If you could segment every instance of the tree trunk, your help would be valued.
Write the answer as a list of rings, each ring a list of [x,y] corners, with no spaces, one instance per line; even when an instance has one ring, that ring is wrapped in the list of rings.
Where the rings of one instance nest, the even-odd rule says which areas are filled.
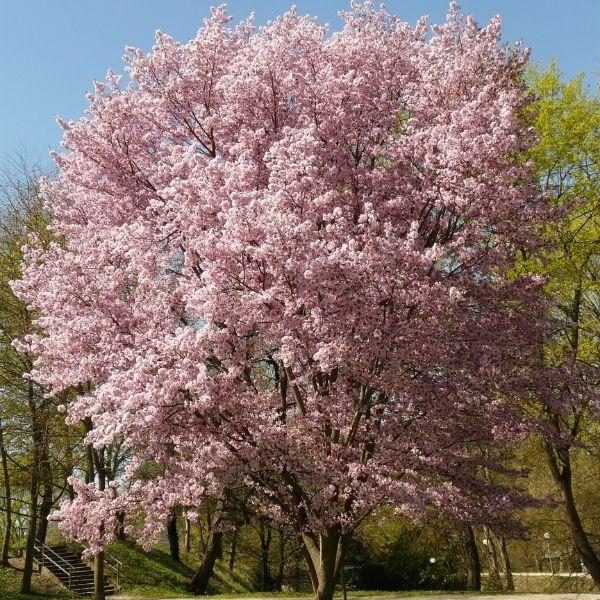
[[[48,518],[53,506],[53,498],[51,485],[45,485],[41,503],[39,510],[37,525],[36,539],[44,544],[46,541],[48,526]]]
[[[185,552],[188,553],[190,552],[190,548],[191,528],[191,521],[186,516],[185,521],[185,525],[184,546]]]
[[[197,595],[202,595],[206,593],[207,587],[214,568],[215,562],[221,555],[223,534],[219,527],[223,518],[222,512],[223,510],[223,503],[219,502],[214,516],[214,520],[211,524],[202,561],[200,566],[189,585],[189,590]]]
[[[67,474],[67,478],[74,474],[75,466],[75,460],[73,454],[73,448],[71,440],[71,427],[64,424],[65,428],[65,459],[65,471]],[[75,493],[72,484],[65,482],[68,496],[70,501],[75,500]]]
[[[470,524],[464,524],[462,528],[463,540],[463,545],[467,558],[467,589],[471,591],[481,591],[481,566],[479,554],[473,530]]]
[[[545,447],[548,464],[554,480],[560,492],[563,509],[566,521],[571,537],[584,565],[596,585],[600,587],[600,561],[589,541],[580,519],[573,495],[572,484],[572,474],[569,450],[566,448],[556,449],[547,441]]]
[[[94,454],[93,448],[90,444],[86,444],[86,460],[87,468],[85,474],[85,483],[88,484],[93,483],[95,480]],[[91,419],[90,421],[90,428],[91,426]],[[87,423],[86,426],[87,429]]]
[[[95,555],[94,562],[94,596],[95,600],[105,600],[104,581],[104,566],[105,568],[104,552],[102,551]]]
[[[238,529],[236,528],[233,532],[230,545],[229,556],[228,567],[230,571],[233,571],[235,562],[237,546],[238,536]]]
[[[498,555],[498,550],[494,535],[489,527],[484,527],[486,551],[488,562],[488,569],[489,573],[488,580],[488,587],[490,590],[497,591],[503,590],[503,586],[500,574]]]
[[[95,556],[94,563],[94,596],[95,600],[105,600],[104,578],[105,564],[104,552],[100,552]],[[98,450],[92,448],[92,456],[95,464],[98,482],[98,489],[103,492],[106,488],[106,475],[104,449]]]
[[[42,500],[39,509],[36,536],[38,542],[45,543],[48,529],[48,518],[53,506],[53,487],[52,472],[50,467],[48,441],[47,436],[44,436],[44,441],[41,453],[40,462],[40,471],[43,488]]]
[[[35,393],[33,381],[28,381],[28,403],[30,414],[32,429],[32,460],[30,486],[30,513],[29,526],[26,544],[25,558],[21,586],[21,594],[27,594],[31,593],[31,581],[33,570],[34,550],[37,525],[39,484],[40,452],[42,444],[43,434],[40,421],[40,416],[35,401]]]
[[[515,590],[513,574],[505,538],[504,535],[498,535],[500,547],[502,560],[504,569],[505,589],[508,591],[513,591]]]
[[[264,519],[260,520],[259,534],[261,550],[261,586],[260,591],[269,591],[271,581],[270,570],[270,547],[272,535],[271,525]]]
[[[127,538],[125,531],[125,527],[124,523],[125,519],[125,514],[122,510],[117,513],[117,521],[116,534],[117,540],[122,541],[126,540]]]
[[[171,558],[176,561],[180,562],[180,558],[179,537],[177,527],[177,517],[175,509],[173,509],[171,517],[167,525],[167,533],[169,542],[170,552]]]
[[[215,563],[221,552],[221,548],[223,532],[211,529],[208,538],[207,543],[202,562],[198,570],[190,584],[190,591],[197,595],[202,595],[206,593],[207,587],[214,568]]]
[[[9,554],[10,542],[12,526],[12,511],[11,496],[10,475],[8,467],[8,457],[4,441],[2,426],[0,422],[0,451],[2,462],[2,469],[4,481],[4,487],[6,515],[6,525],[4,533],[0,561],[2,565],[9,566],[9,562],[8,558]]]
[[[40,543],[45,543],[47,534],[48,524],[48,518],[53,506],[53,476],[50,464],[48,434],[45,430],[42,439],[42,444],[40,448],[40,464],[39,468],[40,478],[40,482],[43,486],[42,500],[39,508],[36,534],[36,538]]]
[[[308,568],[311,586],[316,595],[319,584],[317,573],[310,552],[305,544],[302,536],[300,536],[301,547],[302,553]],[[299,575],[299,573],[296,574]]]
[[[304,555],[307,561],[316,600],[332,600],[349,540],[349,534],[342,534],[339,527],[332,527],[317,537],[309,532],[301,534],[305,550]]]
[[[280,524],[278,528],[279,547],[278,558],[278,568],[277,577],[275,582],[274,591],[282,591],[284,573],[285,565],[285,532],[284,525]]]

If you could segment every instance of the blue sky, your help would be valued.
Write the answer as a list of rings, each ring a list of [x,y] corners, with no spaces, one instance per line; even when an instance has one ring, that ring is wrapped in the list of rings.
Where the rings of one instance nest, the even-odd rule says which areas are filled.
[[[85,94],[94,79],[102,80],[108,67],[121,73],[124,46],[131,45],[147,50],[151,47],[155,29],[161,29],[182,42],[193,36],[212,6],[220,0],[23,0],[0,0],[0,160],[21,150],[47,164],[47,151],[59,146],[61,131],[53,120],[56,114],[67,120],[79,118],[86,105]],[[583,71],[588,74],[586,83],[596,86],[600,69],[600,0],[458,0],[464,11],[473,14],[481,24],[497,13],[503,17],[505,40],[511,42],[521,39],[534,50],[532,59],[544,63],[554,56],[568,79]],[[295,3],[299,12],[315,15],[335,29],[341,25],[337,12],[348,8],[350,0],[231,0],[229,4],[230,11],[238,20],[255,10],[258,24],[263,24]],[[412,24],[423,14],[428,14],[432,22],[442,21],[449,5],[446,0],[389,0],[385,3],[390,11]]]

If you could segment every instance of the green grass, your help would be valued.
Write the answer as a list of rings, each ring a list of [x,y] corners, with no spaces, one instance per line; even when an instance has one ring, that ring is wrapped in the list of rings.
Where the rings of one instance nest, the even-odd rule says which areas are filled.
[[[488,591],[477,592],[467,591],[427,591],[423,590],[409,591],[398,591],[358,590],[347,591],[347,596],[354,599],[379,597],[380,598],[406,598],[426,596],[456,596],[458,600],[462,596],[476,596],[481,597],[503,595],[509,597],[513,594],[528,593],[539,593],[539,590],[529,592],[517,590],[516,592]],[[242,598],[269,599],[311,599],[315,596],[309,592],[250,592],[239,594],[221,594],[214,600],[241,600]],[[337,589],[334,596],[334,600],[340,600],[342,597],[341,591]],[[594,591],[586,588],[585,592]],[[566,592],[563,588],[560,592]]]
[[[458,597],[462,595],[473,595],[473,592],[461,591],[456,592],[440,591],[425,591],[421,590],[411,591],[397,591],[365,590],[349,590],[347,593],[348,598],[391,597],[408,597],[425,596],[454,595]],[[218,600],[239,600],[243,598],[294,599],[314,598],[314,594],[307,591],[305,592],[246,592],[234,594],[230,593],[219,594]],[[338,585],[334,597],[336,600],[340,599],[342,595]],[[482,592],[476,595],[484,596],[491,594],[496,594],[499,592]]]
[[[120,577],[121,593],[131,595],[148,597],[191,596],[186,588],[194,573],[194,569],[184,562],[178,562],[173,560],[167,551],[161,548],[156,548],[146,553],[140,546],[128,541],[111,544],[107,549],[107,554],[123,562],[123,572]],[[106,575],[114,581],[114,572],[110,569],[105,569]]]
[[[121,581],[121,593],[132,597],[149,598],[193,598],[186,588],[198,567],[200,559],[198,555],[182,553],[182,563],[172,560],[167,549],[157,547],[148,553],[134,543],[126,541],[113,544],[107,549],[108,554],[124,563]],[[219,600],[237,600],[241,598],[312,598],[310,592],[289,592],[277,593],[257,592],[256,566],[250,558],[239,558],[234,572],[229,571],[226,561],[218,561],[209,585],[208,594],[219,595]],[[75,597],[59,586],[52,577],[35,574],[32,583],[35,594],[29,595],[20,595],[21,571],[0,567],[0,600],[71,600]],[[576,592],[593,591],[589,581],[557,577],[539,578],[514,576],[517,592]],[[409,598],[413,596],[434,596],[449,593],[440,591],[423,591],[389,592],[373,590],[348,591],[349,598],[365,598],[379,596],[399,596]],[[106,574],[114,581],[113,572],[106,568]],[[339,588],[335,595],[337,600],[342,596]],[[467,592],[455,592],[457,598]],[[498,592],[486,591],[481,596]]]
[[[195,597],[186,589],[200,564],[200,556],[182,553],[182,562],[173,561],[167,549],[156,547],[149,552],[145,552],[137,545],[128,541],[112,544],[107,549],[107,553],[123,562],[123,575],[121,581],[121,590],[123,594],[146,597]],[[241,563],[237,564],[234,572],[229,571],[224,561],[217,561],[207,590],[209,594],[234,593],[246,593],[257,588],[252,569]],[[115,574],[108,568],[105,573],[110,577]]]
[[[146,553],[141,547],[128,541],[111,544],[107,549],[107,553],[123,563],[120,584],[122,594],[148,598],[183,597],[195,597],[186,589],[200,564],[200,556],[182,553],[182,562],[173,561],[167,549],[157,547]],[[71,600],[79,597],[71,594],[58,583],[53,576],[46,574],[41,576],[35,571],[32,583],[34,595],[20,595],[21,572],[16,569],[0,567],[0,600]],[[208,587],[208,594],[245,594],[258,588],[252,565],[246,566],[243,561],[238,561],[234,572],[230,572],[225,561],[218,561]],[[105,573],[110,580],[116,583],[116,575],[110,568],[105,568]],[[22,559],[15,559],[15,563],[21,566]]]
[[[48,576],[40,576],[35,570],[32,582],[33,594],[21,594],[20,591],[22,573],[14,568],[4,567],[0,567],[0,597],[4,600],[70,600],[76,598]]]

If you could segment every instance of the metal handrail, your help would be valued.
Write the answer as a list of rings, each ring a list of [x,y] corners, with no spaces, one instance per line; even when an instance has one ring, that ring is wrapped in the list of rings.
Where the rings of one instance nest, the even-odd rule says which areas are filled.
[[[123,562],[105,552],[104,553],[104,557],[105,565],[112,569],[116,574],[116,587],[119,588],[120,584],[120,577],[123,570]],[[90,546],[79,541],[78,545],[85,549],[89,550]],[[111,564],[111,561],[117,564]]]
[[[73,566],[51,548],[44,543],[36,539],[33,547],[39,546],[39,551],[41,552],[41,556],[42,560],[41,565],[43,568],[45,559],[56,566],[67,575],[68,579],[68,589],[71,590],[72,586],[72,576]],[[62,566],[54,560],[49,556],[48,551],[53,554],[61,561],[67,565],[68,571]]]
[[[116,579],[117,589],[119,586],[120,575],[122,571],[123,563],[119,560],[105,552],[104,557],[106,566],[107,566],[116,572]],[[117,564],[111,564],[111,561]]]

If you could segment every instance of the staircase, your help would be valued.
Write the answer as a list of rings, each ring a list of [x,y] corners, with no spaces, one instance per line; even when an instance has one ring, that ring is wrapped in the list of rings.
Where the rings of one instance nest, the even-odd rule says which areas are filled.
[[[92,569],[76,554],[64,546],[50,547],[36,541],[34,557],[40,567],[45,567],[60,580],[62,584],[75,594],[91,597],[94,593],[94,574]],[[115,587],[104,577],[104,595],[111,595],[116,593]]]

